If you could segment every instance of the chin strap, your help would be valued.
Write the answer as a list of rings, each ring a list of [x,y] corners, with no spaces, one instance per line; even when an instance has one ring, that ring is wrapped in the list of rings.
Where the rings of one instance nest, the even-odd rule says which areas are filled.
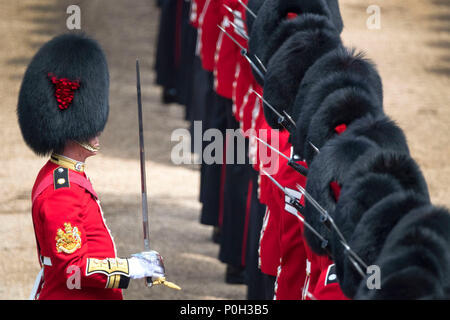
[[[95,147],[86,142],[80,142],[76,141],[76,143],[77,143],[81,146],[87,150],[91,152],[98,152],[100,149],[100,147]]]

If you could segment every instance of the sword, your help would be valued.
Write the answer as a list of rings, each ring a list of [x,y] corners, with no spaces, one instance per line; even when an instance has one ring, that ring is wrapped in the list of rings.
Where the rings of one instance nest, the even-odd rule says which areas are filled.
[[[244,28],[239,27],[233,22],[231,20],[227,21],[233,26],[237,33],[247,41],[249,40],[249,38],[247,34],[245,34],[245,30],[241,30]],[[234,16],[234,19],[238,19],[242,21],[242,17],[236,14],[235,11],[225,4],[222,6]]]
[[[302,166],[295,162],[296,161],[292,158],[287,157],[287,156],[278,150],[274,147],[257,137],[253,135],[250,136],[252,136],[258,140],[260,142],[281,156],[288,160],[288,165],[290,166],[299,173],[304,176],[307,177],[308,171],[308,169]]]
[[[230,21],[229,22],[234,28],[238,35],[239,35],[244,39],[248,41],[249,39],[248,35],[243,32],[245,31],[242,31],[240,27],[235,24],[234,22]]]
[[[139,60],[136,60],[136,68],[137,90],[138,119],[139,125],[139,136],[140,158],[141,180],[142,209],[143,234],[144,242],[144,247],[145,251],[150,251],[150,242],[149,231],[148,212],[147,189],[146,182],[145,159],[144,135],[143,133],[143,122],[142,107],[141,88],[140,75]],[[170,282],[165,281],[164,277],[154,280],[150,277],[146,277],[146,283],[147,287],[151,287],[157,284],[163,284],[169,287],[174,289],[181,290],[181,288],[174,284]]]
[[[240,0],[237,1],[246,9],[246,11],[256,19],[257,17],[257,15],[246,5]]]
[[[249,63],[250,65],[255,71],[261,79],[264,79],[264,75],[261,70],[257,67],[248,55],[248,53],[247,49],[242,46],[238,41],[223,28],[219,25],[217,25],[219,29],[227,35],[241,50],[240,52],[242,56],[244,56]],[[255,56],[254,54],[255,59],[259,59]]]
[[[261,167],[260,171],[266,175],[284,194],[288,196],[290,200],[289,203],[300,213],[302,209],[303,211],[303,206],[299,203],[297,199],[287,192],[285,188],[281,186],[279,182],[278,182],[270,175],[263,169]],[[328,240],[327,240],[302,217],[301,215],[292,213],[292,212],[287,211],[290,213],[300,220],[304,225],[307,228],[322,242],[322,247],[326,250],[327,250],[328,244]]]
[[[279,124],[283,127],[290,133],[294,133],[296,127],[295,123],[289,115],[283,110],[283,113],[288,116],[285,116],[281,114],[266,100],[259,94],[254,90],[252,88],[252,91],[264,104],[268,106],[270,110],[275,113],[278,117],[278,124]]]
[[[329,230],[333,229],[337,234],[340,239],[340,243],[344,248],[347,255],[350,260],[355,268],[360,274],[364,279],[365,274],[358,265],[362,265],[367,271],[368,265],[351,249],[342,233],[335,223],[333,218],[329,214],[305,189],[297,183],[297,188],[303,195],[313,206],[321,215],[321,222],[325,224],[325,225]]]
[[[252,89],[253,93],[254,93],[269,107],[271,111],[275,113],[279,118],[278,122],[287,130],[292,133],[292,130],[295,130],[296,126],[296,124],[290,115],[284,110],[282,111],[284,115],[284,116],[279,113],[275,108],[260,95],[254,90]],[[318,148],[309,140],[307,140],[308,144],[312,147],[316,154],[319,154],[320,152],[319,148]]]

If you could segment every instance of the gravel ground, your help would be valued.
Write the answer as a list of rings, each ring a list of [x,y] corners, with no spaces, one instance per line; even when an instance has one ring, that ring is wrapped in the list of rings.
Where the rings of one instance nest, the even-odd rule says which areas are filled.
[[[184,288],[180,292],[164,288],[147,289],[141,281],[132,282],[124,293],[126,299],[245,299],[247,287],[240,285],[228,285],[224,283],[225,266],[217,260],[218,247],[210,241],[211,228],[199,224],[199,172],[196,166],[177,166],[170,161],[170,154],[174,143],[169,139],[173,130],[187,127],[181,105],[160,105],[160,89],[154,85],[153,65],[159,12],[152,0],[87,0],[76,2],[81,8],[83,30],[97,39],[105,49],[109,61],[111,77],[110,118],[102,137],[102,153],[87,162],[87,171],[101,199],[107,222],[114,236],[119,255],[125,257],[143,248],[140,215],[140,178],[135,81],[135,59],[140,58],[144,114],[152,247],[164,255],[168,278]],[[377,64],[384,83],[386,113],[394,119],[405,131],[413,156],[420,165],[428,183],[433,202],[450,207],[450,167],[448,159],[450,152],[450,90],[450,2],[446,0],[340,0],[345,26],[343,37],[345,44],[365,51]],[[29,60],[43,43],[58,34],[66,32],[66,9],[72,2],[63,0],[0,0],[0,32],[3,38],[0,47],[0,134],[2,141],[0,184],[0,299],[27,299],[39,268],[30,211],[30,191],[37,173],[46,160],[33,155],[23,142],[18,126],[15,112],[21,79]],[[381,30],[369,30],[366,25],[368,6],[374,4],[381,7]]]

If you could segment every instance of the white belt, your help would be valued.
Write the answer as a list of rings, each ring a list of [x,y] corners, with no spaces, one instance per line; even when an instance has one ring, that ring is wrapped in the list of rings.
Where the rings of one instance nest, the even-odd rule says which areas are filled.
[[[52,266],[51,260],[49,257],[41,256],[42,267],[38,274],[36,278],[31,292],[29,298],[29,300],[35,300],[37,291],[38,291],[43,275],[44,271],[44,267],[45,265],[50,266]]]

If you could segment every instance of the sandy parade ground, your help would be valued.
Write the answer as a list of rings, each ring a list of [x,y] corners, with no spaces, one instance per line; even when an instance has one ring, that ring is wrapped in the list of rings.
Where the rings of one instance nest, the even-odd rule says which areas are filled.
[[[124,257],[143,250],[141,218],[141,205],[135,74],[135,59],[140,58],[145,129],[147,181],[149,200],[151,245],[164,256],[168,278],[182,287],[182,291],[160,288],[146,289],[142,281],[134,281],[124,293],[125,299],[246,299],[245,285],[227,285],[224,281],[225,266],[217,258],[219,247],[211,241],[211,228],[199,223],[199,165],[175,165],[171,160],[171,151],[175,143],[171,141],[171,133],[178,128],[187,128],[183,107],[178,105],[161,105],[160,100],[160,88],[154,85],[153,69],[159,13],[154,0],[82,0],[77,2],[81,9],[81,29],[98,40],[107,54],[111,77],[110,116],[106,129],[101,138],[103,152],[87,161],[87,171],[101,200],[106,220],[115,240],[119,255]],[[428,184],[433,203],[450,207],[450,0],[340,0],[345,27],[343,37],[345,45],[363,50],[377,65],[383,80],[386,112],[405,132],[412,155],[421,167]],[[27,299],[39,269],[30,210],[30,191],[37,173],[47,159],[37,157],[26,146],[20,133],[16,113],[18,92],[23,74],[31,58],[42,44],[58,34],[66,32],[67,7],[73,3],[65,0],[0,0],[0,32],[2,39],[0,46],[0,133],[1,140],[0,169],[0,299]],[[368,28],[366,22],[370,15],[366,10],[371,4],[381,7],[381,29],[372,30]]]

